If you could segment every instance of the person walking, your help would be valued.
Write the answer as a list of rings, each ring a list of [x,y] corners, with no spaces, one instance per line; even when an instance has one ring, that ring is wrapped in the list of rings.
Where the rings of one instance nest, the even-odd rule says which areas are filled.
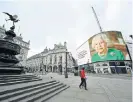
[[[81,82],[79,86],[80,89],[83,84],[84,84],[85,88],[85,90],[87,90],[86,81],[85,71],[83,67],[81,71],[80,72]]]

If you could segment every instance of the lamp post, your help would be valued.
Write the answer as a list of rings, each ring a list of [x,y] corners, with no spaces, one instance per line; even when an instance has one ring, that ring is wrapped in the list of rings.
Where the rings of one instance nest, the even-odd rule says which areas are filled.
[[[43,74],[43,70],[44,72],[43,65],[43,55],[42,57],[42,61],[40,65],[41,70],[42,72],[42,76]]]
[[[66,67],[65,74],[65,78],[68,78],[67,67],[67,53],[68,53],[66,49]]]

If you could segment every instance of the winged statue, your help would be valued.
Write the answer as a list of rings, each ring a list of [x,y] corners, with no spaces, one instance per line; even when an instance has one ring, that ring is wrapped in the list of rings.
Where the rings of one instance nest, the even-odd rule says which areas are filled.
[[[10,21],[8,20],[13,21],[13,27],[15,22],[16,23],[17,22],[21,20],[17,19],[19,17],[16,15],[12,15],[6,12],[2,12],[10,17],[9,18],[9,19],[5,21]]]

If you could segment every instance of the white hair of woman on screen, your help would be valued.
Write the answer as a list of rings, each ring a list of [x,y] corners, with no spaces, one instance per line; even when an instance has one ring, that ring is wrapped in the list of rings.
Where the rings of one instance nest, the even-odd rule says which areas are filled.
[[[99,35],[94,36],[92,40],[92,48],[96,50],[96,51],[100,56],[101,52],[102,54],[106,54],[108,50],[107,40],[108,40],[106,35],[104,34],[97,34]]]

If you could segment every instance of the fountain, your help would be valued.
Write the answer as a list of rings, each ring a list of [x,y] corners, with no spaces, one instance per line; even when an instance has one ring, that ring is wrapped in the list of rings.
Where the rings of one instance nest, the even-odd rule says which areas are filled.
[[[21,74],[23,70],[23,68],[15,65],[20,62],[19,61],[19,60],[14,56],[20,54],[21,47],[17,44],[15,43],[13,38],[17,36],[16,35],[14,31],[15,30],[15,26],[14,22],[15,23],[19,21],[17,18],[17,15],[15,15],[13,16],[8,13],[4,12],[2,12],[8,15],[10,19],[7,19],[13,22],[13,25],[14,26],[10,27],[10,30],[6,31],[5,32],[6,36],[2,39],[0,39],[0,74]]]

